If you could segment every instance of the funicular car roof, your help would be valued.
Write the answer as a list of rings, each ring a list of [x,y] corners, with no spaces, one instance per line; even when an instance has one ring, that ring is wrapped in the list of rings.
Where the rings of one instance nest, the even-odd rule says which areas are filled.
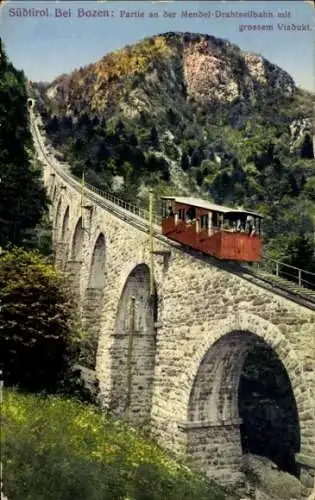
[[[225,214],[232,213],[250,215],[262,218],[264,217],[260,214],[253,211],[233,208],[225,206],[215,204],[207,201],[200,198],[186,197],[164,196],[159,197],[163,200],[175,201],[175,203],[192,206],[199,208],[205,209],[206,210],[213,211]]]

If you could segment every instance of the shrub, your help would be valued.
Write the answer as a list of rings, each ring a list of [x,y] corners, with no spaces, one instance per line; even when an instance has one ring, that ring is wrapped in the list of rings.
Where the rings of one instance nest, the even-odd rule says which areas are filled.
[[[67,366],[74,339],[72,332],[72,307],[63,277],[37,252],[29,252],[22,249],[15,249],[0,258],[0,299],[1,303],[0,320],[0,364],[9,385],[17,385],[22,388],[34,391],[45,390],[49,392],[56,390],[59,378]]]

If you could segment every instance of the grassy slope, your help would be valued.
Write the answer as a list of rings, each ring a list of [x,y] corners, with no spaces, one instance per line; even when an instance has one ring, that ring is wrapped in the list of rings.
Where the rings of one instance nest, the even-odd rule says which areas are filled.
[[[3,419],[5,492],[11,500],[54,500],[59,499],[68,500],[116,500],[120,499],[137,500],[196,500],[219,500],[236,498],[225,492],[218,486],[207,481],[177,463],[156,445],[122,422],[111,420],[93,406],[55,397],[42,398],[38,396],[21,394],[13,391],[5,391]]]

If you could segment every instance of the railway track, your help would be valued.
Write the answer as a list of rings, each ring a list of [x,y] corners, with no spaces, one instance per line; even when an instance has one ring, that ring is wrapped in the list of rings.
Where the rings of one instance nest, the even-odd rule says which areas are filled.
[[[184,247],[178,243],[171,240],[162,235],[158,222],[159,218],[156,215],[153,230],[154,239],[159,241],[175,251],[178,251],[197,259],[207,265],[211,265],[236,275],[254,284],[286,298],[307,308],[315,311],[315,291],[297,284],[258,267],[252,267],[245,265],[222,261],[215,258]],[[104,193],[97,188],[86,183],[83,196],[139,230],[147,233],[149,226],[146,211],[132,204],[126,203],[121,200],[113,201],[110,198],[116,199],[107,193]],[[40,135],[34,114],[30,110],[31,122],[31,128],[37,152],[40,151],[46,163],[69,185],[77,191],[81,193],[82,187],[81,182],[71,174],[68,167],[59,165],[56,161],[52,162],[50,158],[48,157]],[[264,264],[268,264],[268,261],[264,260]],[[301,269],[296,271],[304,272]]]

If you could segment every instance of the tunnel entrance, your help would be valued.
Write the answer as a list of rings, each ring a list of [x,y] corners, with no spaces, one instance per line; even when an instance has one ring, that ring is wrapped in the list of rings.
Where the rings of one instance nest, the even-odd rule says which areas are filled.
[[[239,413],[243,423],[241,425],[241,440],[243,453],[249,453],[264,456],[271,460],[282,470],[298,476],[299,472],[295,459],[295,454],[299,452],[300,446],[300,434],[298,413],[289,378],[282,363],[271,348],[264,344],[254,346],[247,355],[243,365],[238,391],[239,407]]]

